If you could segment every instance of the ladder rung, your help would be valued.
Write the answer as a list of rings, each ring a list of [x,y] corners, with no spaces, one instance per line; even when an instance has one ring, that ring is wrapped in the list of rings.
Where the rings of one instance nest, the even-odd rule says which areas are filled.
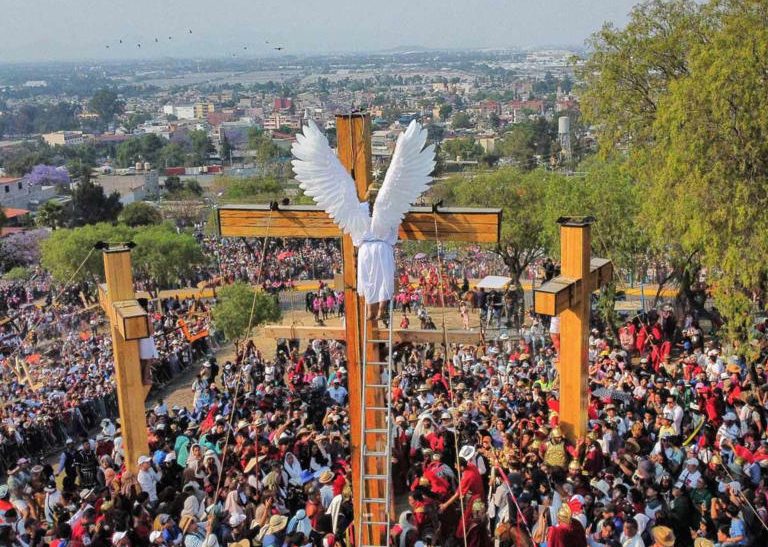
[[[384,498],[364,498],[363,503],[383,504],[387,504],[387,500]]]
[[[378,457],[384,457],[388,456],[387,452],[377,451],[368,451],[366,450],[364,454],[365,456]]]
[[[371,406],[364,406],[363,410],[385,411],[389,411],[389,407]]]
[[[377,389],[388,388],[389,386],[389,384],[365,384],[365,387],[368,388]]]
[[[385,480],[389,479],[389,475],[383,474],[364,474],[363,477],[365,479],[381,480]]]
[[[375,521],[362,521],[361,524],[366,525],[376,525],[389,526],[389,522]]]
[[[367,343],[375,343],[388,344],[389,342],[389,340],[383,339],[371,339],[367,341],[369,342]]]
[[[389,430],[385,428],[374,428],[370,429],[366,429],[364,434],[375,433],[380,433],[384,434],[388,432]]]
[[[388,366],[389,364],[388,362],[384,361],[367,361],[367,364],[371,365],[375,365]]]

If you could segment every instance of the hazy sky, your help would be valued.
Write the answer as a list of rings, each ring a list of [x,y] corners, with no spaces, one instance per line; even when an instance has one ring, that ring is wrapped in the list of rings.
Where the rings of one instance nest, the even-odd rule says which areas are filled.
[[[465,48],[546,45],[578,45],[607,19],[622,26],[635,0],[225,0],[0,0],[0,62],[76,59],[109,59],[238,55],[265,55],[276,44],[286,47],[285,53],[372,51],[412,45],[439,48]]]

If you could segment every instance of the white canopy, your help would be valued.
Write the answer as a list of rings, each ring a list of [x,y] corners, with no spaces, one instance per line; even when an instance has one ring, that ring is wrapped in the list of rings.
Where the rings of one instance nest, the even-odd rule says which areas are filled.
[[[511,282],[512,282],[512,278],[504,276],[485,276],[477,285],[478,288],[481,288],[493,290],[501,290],[506,289]]]

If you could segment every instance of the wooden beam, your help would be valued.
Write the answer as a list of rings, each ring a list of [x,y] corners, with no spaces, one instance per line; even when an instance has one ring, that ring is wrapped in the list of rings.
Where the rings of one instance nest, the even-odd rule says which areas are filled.
[[[346,341],[346,327],[308,326],[298,326],[294,327],[281,325],[267,325],[262,328],[262,334],[268,337],[289,339],[294,338],[303,340],[312,339],[325,339]],[[393,339],[395,343],[430,343],[443,344],[443,330],[428,330],[416,329],[402,330],[398,329],[393,331]],[[448,330],[446,334],[449,343],[477,345],[482,341],[482,336],[480,332],[475,330]],[[387,339],[388,331],[384,329],[374,329],[370,338],[379,339]]]
[[[224,205],[217,210],[220,235],[224,237],[266,237],[333,238],[341,237],[341,232],[324,210],[314,206],[280,206],[278,211],[270,211],[270,205]],[[493,243],[498,241],[500,236],[501,209],[440,208],[435,218],[430,207],[413,207],[406,216],[400,228],[399,237],[405,240],[417,240],[466,241],[485,243]],[[437,238],[435,232],[435,220],[437,220]]]
[[[368,515],[365,520],[386,522],[386,515],[381,506],[369,506],[363,503],[362,477],[365,471],[375,472],[376,458],[361,459],[361,438],[366,446],[371,439],[367,436],[363,440],[362,419],[364,411],[368,428],[382,428],[387,426],[382,419],[382,413],[365,412],[367,406],[384,406],[383,397],[376,397],[366,400],[362,397],[364,383],[374,383],[363,377],[362,366],[364,351],[369,361],[379,360],[375,348],[369,344],[367,348],[362,339],[365,317],[365,303],[357,293],[357,254],[350,235],[343,235],[342,242],[345,320],[345,339],[347,343],[348,390],[350,397],[350,440],[352,464],[354,529],[359,534],[355,541],[362,545],[381,545],[385,535],[380,527],[363,525],[364,514]],[[355,181],[358,200],[362,201],[373,180],[371,170],[372,162],[370,138],[371,128],[369,115],[360,114],[336,115],[336,125],[339,159]],[[367,484],[366,497],[382,497],[378,483]],[[369,321],[368,330],[373,330]]]
[[[130,250],[124,247],[107,250],[103,252],[106,286],[100,289],[100,297],[106,299],[101,302],[111,314],[110,319],[117,394],[122,433],[126,467],[134,473],[138,471],[137,457],[148,453],[148,444],[145,414],[145,399],[146,393],[141,376],[138,340],[126,340],[121,332],[119,315],[112,304],[127,301],[135,301],[132,273]],[[133,327],[129,327],[129,331],[134,332]]]
[[[590,294],[585,279],[590,273],[591,230],[589,224],[573,225],[561,224],[561,239],[562,275],[567,278],[581,280],[577,287],[577,302],[560,313],[560,320],[559,390],[560,401],[559,416],[561,429],[571,442],[586,435],[588,416],[588,339],[590,308]]]
[[[582,280],[575,280],[569,277],[558,276],[534,290],[534,311],[538,313],[552,316],[560,314],[566,309],[580,304]],[[610,260],[601,258],[592,258],[590,262],[590,269],[588,280],[589,293],[597,291],[610,280],[613,274],[613,267]]]
[[[110,300],[106,284],[98,284],[98,290],[99,304],[107,316],[111,324],[116,326],[124,340],[136,340],[149,337],[150,335],[148,316],[147,312],[140,306],[137,300],[131,300],[116,302]]]

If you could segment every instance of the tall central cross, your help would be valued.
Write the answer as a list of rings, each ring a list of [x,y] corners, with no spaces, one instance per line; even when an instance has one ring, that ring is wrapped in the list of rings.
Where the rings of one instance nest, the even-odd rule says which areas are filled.
[[[379,343],[369,343],[366,348],[362,336],[365,318],[364,301],[356,292],[356,251],[350,236],[343,234],[323,210],[312,206],[229,205],[218,208],[218,233],[224,237],[342,238],[345,325],[342,330],[331,327],[272,327],[264,330],[277,337],[343,339],[347,347],[349,402],[350,409],[353,488],[356,530],[361,531],[365,545],[382,545],[382,532],[386,525],[386,518],[379,505],[367,504],[360,498],[361,486],[360,452],[363,437],[361,414],[365,412],[366,433],[364,443],[370,448],[382,439],[376,432],[386,430],[383,414],[375,410],[389,403],[378,393],[368,389],[366,399],[362,400],[363,384],[375,384],[382,381],[374,367],[368,367],[368,378],[362,378],[362,356],[365,352],[369,363],[381,360]],[[463,241],[481,243],[497,243],[499,239],[501,211],[497,209],[440,209],[436,211],[427,207],[413,207],[402,222],[398,237],[403,240]],[[371,129],[369,114],[336,115],[337,153],[341,162],[354,178],[358,197],[361,202],[372,182]],[[378,468],[380,484],[366,484],[366,497],[376,497],[377,489],[381,490],[388,474],[381,461],[366,457],[366,471],[369,475]],[[370,340],[385,339],[387,335],[370,322],[367,326]],[[412,333],[401,331],[395,335],[395,340],[422,341]],[[429,331],[429,342],[442,342],[437,331]],[[450,341],[464,341],[452,336]],[[364,520],[362,515],[368,515],[371,520]],[[476,342],[480,335],[473,333]]]
[[[559,422],[564,434],[572,441],[586,435],[588,418],[588,343],[591,303],[591,294],[610,280],[613,270],[610,260],[591,257],[591,226],[593,218],[564,217],[559,219],[561,240],[561,274],[534,291],[534,306],[536,313],[559,317],[560,341],[559,368]]]

